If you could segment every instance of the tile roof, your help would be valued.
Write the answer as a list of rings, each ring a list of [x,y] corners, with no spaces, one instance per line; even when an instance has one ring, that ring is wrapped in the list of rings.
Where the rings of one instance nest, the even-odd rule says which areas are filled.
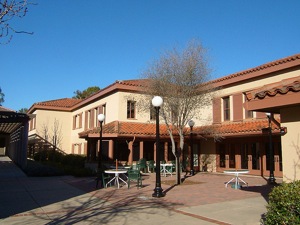
[[[0,106],[0,112],[14,112],[14,110],[9,109],[2,106]]]
[[[139,79],[137,80],[118,80],[114,83],[117,83],[130,86],[135,86],[144,87],[148,86],[148,82],[151,80],[147,79]]]
[[[236,136],[248,134],[262,134],[262,129],[264,128],[268,128],[268,119],[257,119],[255,120],[240,122],[225,123],[218,125],[213,125],[213,133],[214,133],[219,136]],[[272,121],[272,130],[275,132],[279,132],[280,130]]]
[[[289,62],[290,63],[292,67],[294,64],[299,65],[300,63],[300,54],[297,54],[287,57],[274,61],[249,69],[239,72],[213,80],[212,83],[222,82],[222,81],[226,80],[230,80],[230,79],[246,75],[256,73],[254,72],[263,71],[269,69],[274,68],[274,72],[278,66],[278,68],[285,65],[288,66]]]
[[[119,136],[154,136],[156,135],[156,124],[154,123],[145,123],[131,122],[127,122],[113,121],[113,122],[103,125],[103,134],[113,134]],[[81,137],[85,137],[89,135],[90,134],[94,134],[98,135],[100,131],[100,127],[98,127],[79,133],[80,138]],[[167,130],[165,125],[161,124],[160,127],[160,135],[163,136],[168,136]]]
[[[300,90],[300,76],[297,76],[297,77],[286,79],[282,80],[282,81],[266,85],[260,88],[246,93],[247,99],[250,101],[256,98],[262,99],[266,97],[266,96],[273,97],[277,95],[278,94],[285,94],[289,92],[299,92]]]
[[[252,135],[262,134],[262,129],[268,127],[268,119],[261,119],[259,120],[253,120],[249,121],[239,122],[226,123],[217,125],[194,127],[193,132],[199,135],[197,137],[214,136],[214,135],[221,136],[230,136],[234,135],[236,136],[243,135],[247,134]],[[103,125],[103,133],[106,136],[122,137],[128,136],[132,137],[134,136],[154,138],[156,133],[156,125],[151,123],[145,123],[125,122],[116,121]],[[92,137],[99,137],[100,128],[98,127],[79,133],[79,138]],[[165,138],[169,136],[166,126],[162,123],[160,126],[160,136]],[[184,131],[185,135],[189,135],[190,128],[186,127]],[[279,132],[279,127],[278,129],[274,123],[272,127],[275,132]],[[178,136],[175,132],[173,136]]]
[[[41,102],[35,103],[35,105],[48,106],[61,107],[68,108],[73,106],[78,103],[82,101],[82,99],[65,98],[63,98],[61,99],[52,100]]]

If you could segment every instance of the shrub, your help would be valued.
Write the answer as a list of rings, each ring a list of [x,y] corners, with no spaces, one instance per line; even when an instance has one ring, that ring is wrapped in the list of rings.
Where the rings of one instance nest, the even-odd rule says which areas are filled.
[[[279,186],[273,188],[273,189],[269,195],[269,202],[267,206],[267,212],[264,219],[263,224],[268,225],[273,225],[278,224],[282,225],[289,224],[300,224],[300,181],[295,181],[291,183],[284,183]]]
[[[42,150],[44,151],[40,151],[34,154],[34,160],[36,161],[40,161],[44,162],[45,161],[60,162],[63,160],[61,159],[65,156],[63,154],[57,151],[51,150]]]
[[[48,157],[48,154],[46,150],[42,150],[44,151],[40,151],[35,153],[33,158],[34,158],[35,161],[46,161]]]
[[[86,157],[81,155],[71,154],[67,154],[69,155],[65,155],[62,159],[61,163],[64,165],[68,165],[74,167],[84,168]]]

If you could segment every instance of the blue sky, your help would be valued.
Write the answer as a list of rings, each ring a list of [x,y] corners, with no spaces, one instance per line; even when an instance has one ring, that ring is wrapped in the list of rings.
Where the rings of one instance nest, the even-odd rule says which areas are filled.
[[[113,83],[117,80],[138,79],[151,61],[159,57],[160,52],[175,46],[184,47],[191,39],[198,39],[208,51],[208,56],[213,78],[221,77],[295,54],[300,53],[300,0],[281,1],[277,0],[179,0],[91,0],[87,1],[77,0],[31,0],[39,4],[30,7],[27,16],[13,21],[14,29],[32,31],[34,35],[16,34],[8,45],[0,45],[0,86],[6,98],[2,106],[15,110],[23,108],[30,108],[34,103],[73,96],[75,90],[83,90],[91,86],[97,86],[103,88]]]

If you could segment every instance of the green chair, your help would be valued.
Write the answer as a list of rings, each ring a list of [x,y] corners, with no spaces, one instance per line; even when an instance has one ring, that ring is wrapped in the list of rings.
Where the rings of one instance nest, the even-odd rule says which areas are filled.
[[[147,162],[148,172],[154,172],[155,168],[155,161],[154,160],[150,160]]]
[[[101,181],[101,186],[104,188],[106,188],[106,183],[110,181],[111,180],[111,176],[108,174],[102,172],[101,175],[102,175],[100,178],[100,173],[97,173],[96,182],[96,188],[98,188],[99,181]],[[111,186],[111,183],[108,185]]]
[[[172,166],[171,164],[171,166],[167,166],[166,169],[171,173],[175,172],[176,168],[176,163],[174,159],[173,161],[171,161]]]
[[[144,174],[146,172],[147,168],[147,166],[146,159],[142,158],[138,161],[137,165],[140,170],[143,170]]]
[[[142,179],[141,175],[140,170],[128,170],[128,177],[127,181],[128,185],[128,190],[130,187],[131,182],[136,182],[137,184],[137,188],[142,187]]]

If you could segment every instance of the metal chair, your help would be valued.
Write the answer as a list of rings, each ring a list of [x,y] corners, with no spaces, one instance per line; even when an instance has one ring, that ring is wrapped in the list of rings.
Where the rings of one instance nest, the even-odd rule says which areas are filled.
[[[99,181],[101,181],[101,186],[105,188],[106,188],[106,183],[111,180],[111,176],[108,174],[101,172],[103,173],[98,173],[97,171],[96,184],[96,188],[98,188]],[[111,183],[108,185],[111,186]]]
[[[137,188],[142,187],[142,179],[141,175],[140,170],[136,170],[130,169],[132,170],[128,170],[128,177],[127,181],[128,185],[128,190],[130,187],[130,183],[133,181],[137,182]]]
[[[147,163],[148,171],[149,173],[154,172],[155,168],[155,161],[153,160],[149,160]]]
[[[137,165],[140,170],[143,170],[143,172],[146,172],[147,168],[147,166],[146,159],[142,158],[138,161]]]

